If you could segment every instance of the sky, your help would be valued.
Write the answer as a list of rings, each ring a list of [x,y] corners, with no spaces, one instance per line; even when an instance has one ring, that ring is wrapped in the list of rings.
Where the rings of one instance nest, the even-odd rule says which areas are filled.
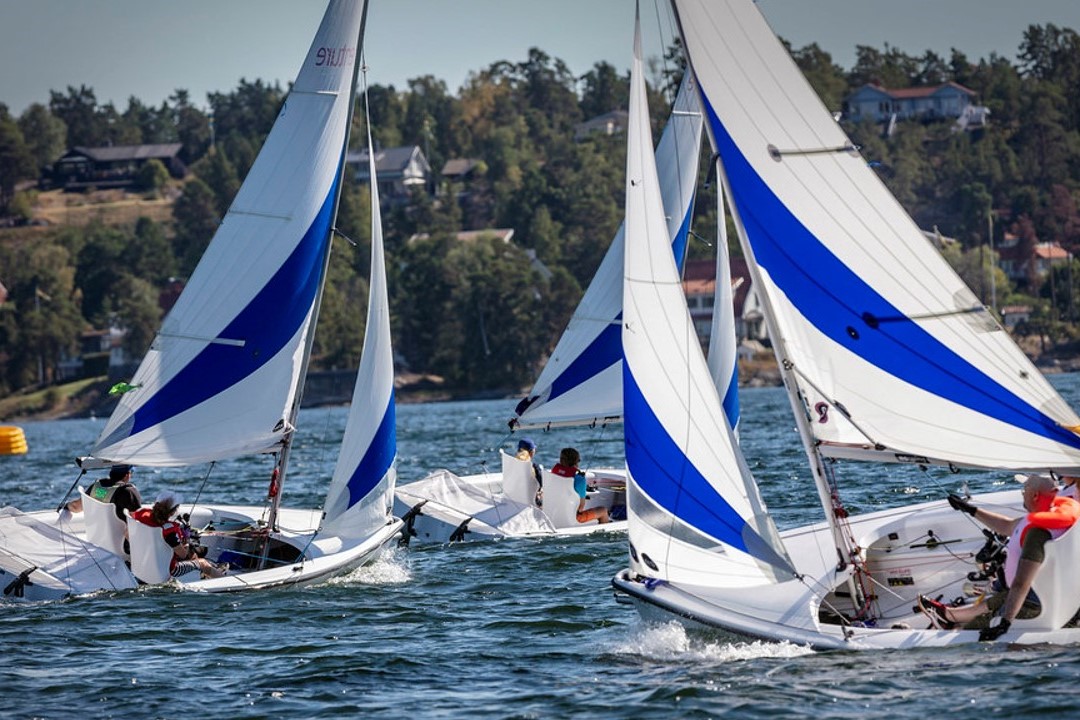
[[[111,101],[122,111],[132,95],[149,105],[158,105],[179,88],[186,89],[195,105],[205,108],[207,92],[231,92],[242,78],[287,84],[295,75],[327,5],[321,0],[0,0],[0,100],[16,116],[33,102],[48,103],[49,91],[88,85],[101,105]],[[371,0],[365,43],[370,83],[406,89],[408,80],[429,74],[443,80],[454,95],[471,73],[498,61],[523,62],[532,46],[565,62],[574,75],[582,75],[603,60],[625,73],[630,64],[634,0]],[[856,44],[883,49],[887,44],[913,56],[930,49],[947,58],[954,47],[976,60],[996,53],[1013,61],[1028,25],[1052,23],[1080,31],[1080,0],[757,0],[774,31],[798,49],[816,41],[845,70],[854,64]],[[640,0],[645,54],[658,60],[673,35],[670,9],[662,1]]]

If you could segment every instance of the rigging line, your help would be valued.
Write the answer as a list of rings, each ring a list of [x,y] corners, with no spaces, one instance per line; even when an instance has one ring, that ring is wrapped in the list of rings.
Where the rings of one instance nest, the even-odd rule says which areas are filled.
[[[191,505],[191,509],[189,512],[189,518],[191,512],[194,512],[194,510],[209,479],[210,475],[216,464],[216,461],[211,461],[201,484]]]
[[[800,369],[794,362],[785,361],[787,368],[795,373],[812,389],[825,399],[828,404],[836,409],[868,442],[872,443],[876,450],[885,450],[886,446],[877,441],[854,420],[844,405],[834,398],[831,398],[805,374]],[[807,399],[803,393],[798,392],[803,401],[804,409],[809,412],[806,403]]]

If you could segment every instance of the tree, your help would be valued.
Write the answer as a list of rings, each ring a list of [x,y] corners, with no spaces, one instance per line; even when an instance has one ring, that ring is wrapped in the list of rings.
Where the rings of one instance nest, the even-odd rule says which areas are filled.
[[[613,65],[604,61],[596,63],[581,79],[582,89],[580,105],[583,118],[589,118],[618,109],[624,109],[628,106],[629,90],[629,81],[627,77],[620,76]]]
[[[217,229],[220,223],[214,192],[203,182],[197,178],[185,183],[182,195],[176,200],[172,212],[176,223],[176,230],[173,242],[173,251],[177,261],[177,270],[183,276],[188,276],[194,269]]]
[[[161,189],[165,187],[170,177],[169,173],[162,162],[156,158],[151,158],[139,168],[135,176],[134,185],[136,189],[156,195]]]
[[[113,312],[110,318],[112,324],[124,331],[122,346],[125,352],[132,358],[142,357],[148,350],[161,320],[161,311],[158,301],[158,293],[153,286],[145,280],[123,271],[113,287],[113,292],[110,298]]]
[[[50,167],[66,150],[67,129],[65,123],[54,115],[42,104],[34,103],[19,117],[18,124],[37,169]]]
[[[216,208],[219,216],[224,216],[238,191],[241,183],[235,168],[224,151],[219,146],[210,149],[205,157],[192,167],[193,172],[214,192]]]
[[[36,169],[33,157],[25,142],[19,126],[9,114],[6,106],[0,104],[0,215],[6,214],[9,206],[14,197],[17,181],[36,175]]]
[[[842,69],[834,63],[830,54],[822,49],[817,43],[813,43],[793,52],[788,44],[789,51],[805,77],[827,108],[832,111],[839,111],[849,91],[848,84],[844,77]]]
[[[98,108],[96,97],[93,90],[82,84],[78,89],[68,86],[66,95],[55,91],[50,91],[49,109],[52,115],[60,119],[68,129],[67,143],[71,147],[79,146],[94,147],[105,145],[108,139],[107,119],[103,111]]]

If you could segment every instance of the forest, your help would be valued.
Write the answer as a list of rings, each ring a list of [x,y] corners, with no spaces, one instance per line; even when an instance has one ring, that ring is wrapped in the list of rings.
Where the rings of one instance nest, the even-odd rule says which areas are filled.
[[[377,147],[419,146],[436,174],[449,158],[470,158],[479,161],[467,193],[416,191],[408,202],[383,209],[394,340],[400,368],[444,378],[446,386],[464,392],[516,391],[531,382],[591,278],[623,216],[625,149],[621,135],[573,138],[578,123],[627,105],[628,77],[604,62],[575,77],[563,62],[533,47],[523,62],[500,61],[473,73],[455,95],[434,76],[416,77],[403,89],[375,84],[367,91],[372,130]],[[156,108],[131,97],[125,109],[97,101],[92,87],[68,87],[15,116],[0,102],[0,216],[14,227],[0,228],[0,280],[8,295],[0,305],[0,395],[51,381],[64,354],[75,352],[81,332],[113,326],[125,330],[124,349],[134,359],[143,355],[161,318],[160,294],[176,278],[186,278],[200,257],[280,110],[287,88],[243,79],[231,93],[211,93],[202,107],[181,89]],[[847,95],[869,82],[900,89],[954,82],[977,92],[977,103],[990,109],[988,127],[957,133],[952,122],[901,122],[888,134],[878,124],[841,121],[863,155],[920,226],[958,240],[945,255],[989,306],[987,279],[992,272],[996,306],[1025,303],[1034,309],[1022,330],[1061,344],[1077,340],[1075,291],[1080,276],[1080,174],[1080,37],[1073,29],[1031,25],[1018,40],[1015,62],[999,55],[973,60],[954,50],[948,58],[858,45],[854,68],[842,69],[816,43],[790,52],[829,110],[842,111]],[[173,199],[171,219],[30,228],[43,171],[70,147],[179,142],[190,175],[178,183],[154,161],[139,176],[140,193]],[[358,363],[366,307],[369,219],[366,186],[352,182],[343,193],[338,226],[347,239],[336,237],[313,359],[315,369],[349,369]],[[1053,240],[1072,254],[1043,281],[1033,276],[1013,284],[996,266],[991,249],[1009,234],[1025,247]],[[651,61],[650,105],[657,139],[682,74],[678,45]],[[705,183],[698,197],[691,256],[711,257],[717,222],[714,190]],[[489,228],[513,228],[513,240],[455,241],[455,232]],[[362,108],[355,115],[351,144],[362,147],[366,131]],[[708,176],[709,152],[703,152],[701,177]],[[530,251],[550,272],[540,272],[530,259]]]

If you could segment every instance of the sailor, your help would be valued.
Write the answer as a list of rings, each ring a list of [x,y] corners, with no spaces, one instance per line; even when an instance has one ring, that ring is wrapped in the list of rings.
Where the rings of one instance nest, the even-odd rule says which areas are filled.
[[[587,485],[585,473],[576,466],[580,461],[580,454],[575,448],[569,447],[561,449],[559,462],[553,467],[551,472],[555,475],[574,479],[574,489],[579,498],[576,514],[577,523],[584,523],[594,520],[601,524],[610,522],[608,509],[604,506],[585,509],[587,497]]]
[[[1053,480],[1045,475],[1029,475],[1023,489],[1023,505],[1028,514],[1013,519],[978,507],[955,495],[949,495],[948,502],[955,509],[970,515],[993,531],[1009,538],[1006,550],[1005,579],[1008,587],[989,596],[985,602],[959,607],[949,607],[938,601],[919,596],[919,607],[946,629],[962,626],[966,629],[979,629],[981,641],[993,641],[1008,631],[1013,620],[1017,618],[1025,619],[1037,616],[1040,611],[1040,600],[1030,589],[1045,557],[1045,542],[1060,536],[1071,526],[1071,522],[1046,523],[1039,520],[1059,509],[1074,522],[1080,509],[1072,498],[1058,498]]]
[[[173,550],[173,556],[170,561],[170,576],[180,577],[190,572],[199,571],[202,577],[216,578],[226,574],[227,568],[221,568],[200,555],[199,547],[192,542],[190,527],[174,517],[179,509],[180,497],[171,491],[164,491],[157,496],[154,504],[151,508],[141,509],[132,514],[132,518],[152,527],[160,527],[164,540]]]
[[[117,518],[126,522],[124,511],[134,512],[141,507],[142,501],[139,491],[131,481],[132,471],[132,466],[124,464],[112,466],[107,477],[96,480],[85,490],[87,495],[101,502],[114,504]],[[78,498],[67,505],[68,510],[72,512],[79,512],[83,510],[82,499]]]

